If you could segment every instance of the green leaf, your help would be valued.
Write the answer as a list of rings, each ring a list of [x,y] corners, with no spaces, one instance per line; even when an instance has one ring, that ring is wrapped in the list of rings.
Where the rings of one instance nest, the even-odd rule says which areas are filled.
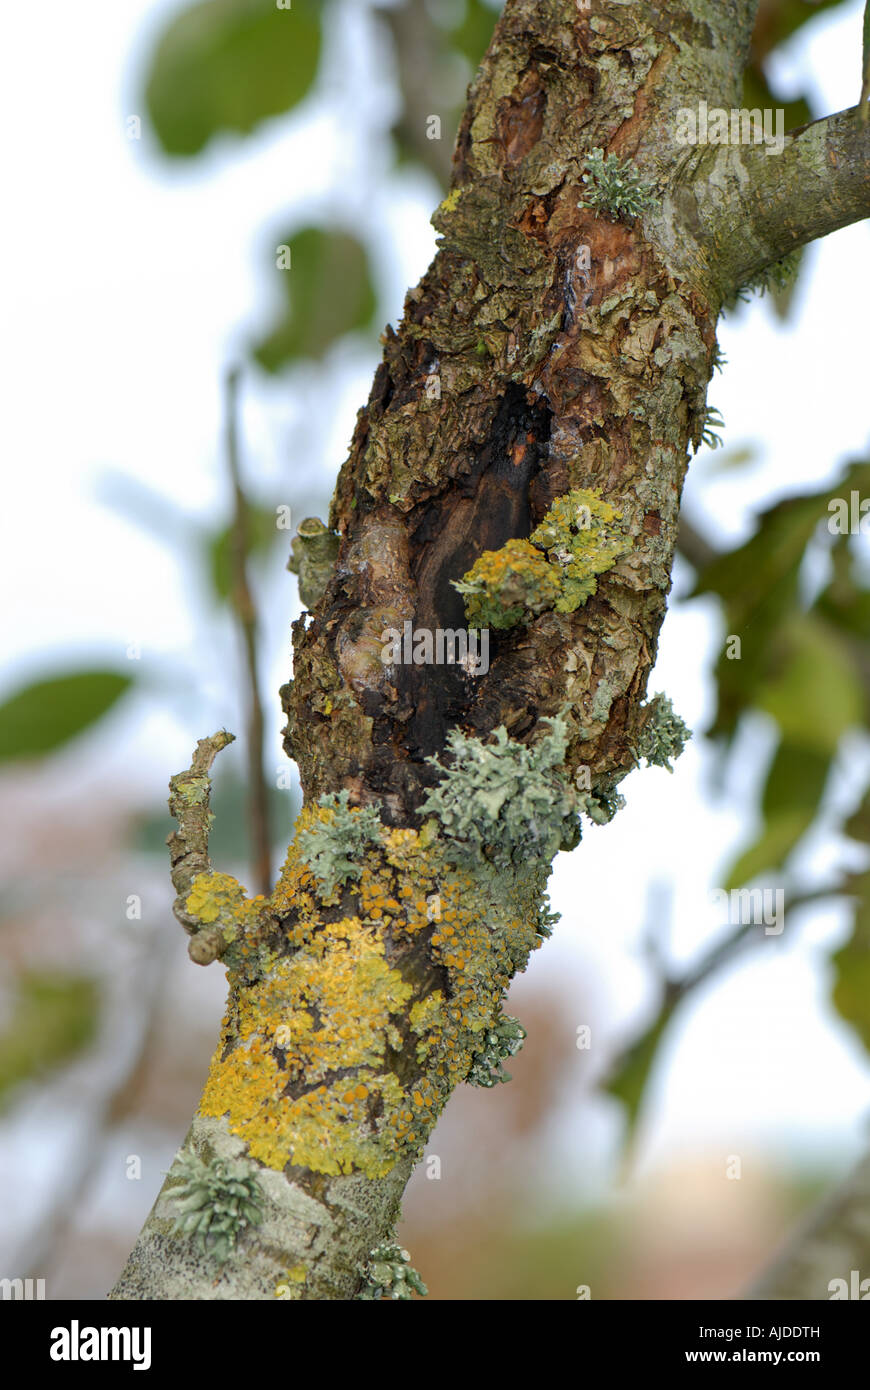
[[[303,230],[281,243],[289,248],[290,268],[281,270],[282,286],[287,302],[285,314],[273,330],[254,350],[255,357],[266,370],[274,372],[287,362],[301,357],[320,358],[334,342],[344,334],[367,327],[373,318],[376,302],[367,253],[356,237],[344,232],[311,227]]]
[[[862,682],[844,642],[829,624],[815,615],[800,615],[791,620],[778,637],[771,661],[772,671],[756,691],[756,705],[776,719],[786,739],[797,747],[831,755],[845,732],[863,723],[864,693]]]
[[[0,761],[40,756],[53,751],[92,725],[108,711],[132,684],[132,677],[105,670],[94,670],[66,674],[27,685],[0,704]]]
[[[208,568],[215,595],[223,601],[229,600],[232,584],[232,561],[233,525],[229,524],[207,538]],[[248,503],[246,517],[248,554],[265,554],[280,535],[286,538],[287,533],[278,530],[276,523],[276,511]]]
[[[760,838],[737,859],[726,876],[724,886],[729,891],[750,882],[762,874],[782,865],[808,828],[812,819],[800,810],[784,811],[767,821]]]
[[[25,974],[18,982],[17,994],[8,1028],[0,1036],[0,1099],[6,1100],[8,1092],[22,1082],[33,1078],[73,1057],[91,1042],[96,1032],[99,998],[97,986],[92,980],[55,973],[33,971]]]
[[[860,96],[860,101],[863,105],[870,96],[870,0],[866,0],[863,22],[862,67],[862,82]]]
[[[663,1035],[673,1015],[674,1008],[664,1004],[652,1025],[617,1061],[603,1088],[607,1092],[623,1103],[626,1109],[627,1132],[629,1139],[636,1127],[642,1102]]]
[[[849,941],[831,957],[834,973],[832,1000],[841,1017],[855,1028],[866,1049],[870,1052],[870,872],[856,877],[851,886],[858,898],[852,935]]]
[[[848,817],[843,826],[843,833],[853,840],[870,844],[870,788],[868,788],[862,800],[852,814]]]
[[[815,493],[787,498],[760,514],[755,533],[743,544],[719,557],[700,575],[693,595],[714,593],[723,601],[727,636],[740,637],[740,659],[729,659],[727,641],[717,665],[718,710],[710,735],[731,737],[742,713],[756,703],[759,688],[777,675],[784,663],[783,629],[794,615],[800,615],[800,570],[806,548],[821,523],[832,518],[827,505],[834,498],[849,498],[852,489],[865,496],[870,492],[870,463],[862,460],[852,463],[836,483]]]
[[[744,71],[744,78],[742,107],[747,110],[784,110],[784,127],[787,131],[812,122],[813,114],[807,98],[803,95],[786,101],[771,89],[767,75],[760,64],[754,62]]]
[[[496,22],[503,7],[501,3],[496,7],[479,0],[467,0],[463,21],[450,31],[450,37],[454,47],[466,57],[473,69],[477,69],[492,38]]]
[[[770,767],[762,797],[763,829],[759,839],[739,856],[726,877],[725,886],[729,891],[751,881],[763,872],[781,868],[791,852],[813,822],[824,792],[831,764],[831,755],[796,746],[786,741],[780,744]]]
[[[176,157],[197,155],[217,132],[228,130],[248,134],[266,119],[292,109],[308,93],[317,71],[321,47],[321,26],[315,0],[292,0],[292,9],[279,9],[274,0],[201,0],[174,17],[163,32],[154,51],[146,82],[146,102],[153,126],[165,152]]]

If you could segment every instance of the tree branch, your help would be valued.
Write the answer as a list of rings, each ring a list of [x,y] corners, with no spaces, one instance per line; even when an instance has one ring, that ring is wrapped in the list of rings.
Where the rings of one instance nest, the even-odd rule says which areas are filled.
[[[691,190],[701,229],[701,238],[716,263],[716,273],[725,298],[754,275],[799,246],[870,216],[870,125],[862,117],[862,108],[858,106],[821,119],[786,136],[782,153],[768,153],[765,144],[707,146],[695,169]]]
[[[239,628],[244,656],[247,690],[246,750],[248,799],[253,877],[255,886],[262,895],[268,894],[271,888],[271,847],[268,794],[264,771],[264,717],[258,677],[258,624],[256,608],[248,576],[249,537],[247,500],[241,478],[237,427],[239,370],[235,367],[227,373],[225,381],[226,439],[226,458],[233,490],[234,510],[231,545],[232,581],[232,604]]]

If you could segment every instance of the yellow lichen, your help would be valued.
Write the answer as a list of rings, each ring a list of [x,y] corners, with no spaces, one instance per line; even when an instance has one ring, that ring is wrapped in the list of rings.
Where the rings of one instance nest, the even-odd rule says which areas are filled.
[[[272,898],[261,907],[280,928],[261,978],[232,993],[220,1046],[212,1063],[201,1106],[203,1115],[227,1118],[231,1131],[246,1141],[253,1157],[274,1170],[297,1164],[328,1175],[360,1172],[372,1177],[386,1175],[402,1157],[418,1155],[453,1087],[468,1075],[481,1036],[491,1025],[511,975],[539,942],[535,929],[539,887],[517,870],[488,878],[459,869],[452,861],[434,820],[419,830],[384,828],[378,842],[368,847],[352,888],[327,896],[292,844]],[[434,964],[443,972],[445,988],[434,990],[402,975],[402,962],[423,932]],[[206,907],[220,896],[237,904],[230,881],[199,886],[197,902]],[[327,922],[332,901],[346,902],[345,892],[353,898],[354,913]],[[316,806],[301,812],[300,826],[315,827],[322,814]]]

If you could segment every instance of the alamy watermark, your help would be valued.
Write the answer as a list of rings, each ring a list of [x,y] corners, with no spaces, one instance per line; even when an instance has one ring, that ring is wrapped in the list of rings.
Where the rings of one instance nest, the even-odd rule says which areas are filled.
[[[381,635],[382,648],[381,660],[384,665],[459,665],[471,676],[485,675],[489,668],[489,629],[441,629],[415,628],[411,620],[405,620],[401,633],[398,628],[386,628]]]
[[[73,1319],[69,1327],[57,1326],[51,1330],[50,1358],[54,1361],[121,1361],[132,1362],[134,1371],[147,1370],[151,1367],[151,1327],[112,1327],[80,1326],[78,1319]]]
[[[45,1292],[46,1282],[44,1278],[35,1279],[31,1278],[0,1278],[0,1300],[29,1301],[45,1300]]]
[[[853,1300],[866,1301],[870,1300],[870,1277],[862,1280],[860,1271],[852,1269],[850,1273],[849,1281],[842,1277],[830,1279],[828,1286],[831,1301],[840,1300]]]
[[[743,926],[763,926],[766,935],[780,935],[784,927],[784,889],[734,889],[729,892],[724,889],[712,889],[712,899],[715,905],[726,909],[729,924]]]
[[[709,108],[706,100],[701,100],[696,108],[681,108],[677,113],[675,140],[682,145],[743,145],[764,143],[767,154],[781,153],[784,146],[784,109],[728,109],[716,107]]]
[[[852,489],[848,499],[840,497],[831,499],[828,504],[829,517],[827,523],[828,531],[832,534],[847,535],[870,534],[870,498],[861,499],[859,491]]]

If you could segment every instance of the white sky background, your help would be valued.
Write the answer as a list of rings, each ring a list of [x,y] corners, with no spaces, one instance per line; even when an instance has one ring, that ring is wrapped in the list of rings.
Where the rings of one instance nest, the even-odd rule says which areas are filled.
[[[139,143],[126,138],[125,119],[143,111],[139,81],[149,44],[176,0],[50,0],[6,8],[0,70],[7,203],[0,261],[6,495],[0,537],[5,593],[1,646],[7,662],[0,695],[47,668],[99,659],[119,665],[131,640],[142,644],[142,675],[212,664],[213,679],[173,704],[139,697],[70,755],[71,776],[123,774],[133,800],[163,799],[169,774],[186,764],[193,741],[222,723],[240,729],[233,675],[214,656],[227,645],[228,629],[212,617],[179,553],[100,500],[107,472],[120,473],[171,499],[193,522],[218,524],[227,506],[220,447],[220,374],[230,356],[279,307],[269,258],[287,230],[327,211],[364,232],[381,274],[385,317],[397,322],[406,288],[417,280],[435,248],[429,219],[438,191],[422,176],[390,173],[377,134],[393,120],[389,89],[372,81],[370,33],[354,0],[338,5],[342,40],[316,96],[296,118],[275,120],[250,141],[221,140],[197,161],[168,164],[157,156],[146,129]],[[845,919],[831,911],[789,926],[688,1005],[669,1038],[642,1151],[647,1164],[695,1150],[765,1150],[791,1160],[816,1155],[845,1166],[866,1141],[870,1070],[860,1047],[828,1007],[821,957],[844,933]],[[728,366],[711,384],[710,400],[725,415],[727,446],[762,442],[761,464],[712,477],[717,457],[704,451],[693,464],[685,500],[690,515],[721,543],[743,535],[756,508],[785,493],[818,484],[868,446],[866,325],[870,320],[870,229],[862,223],[816,245],[796,320],[784,327],[758,302],[720,329]],[[671,953],[685,963],[721,924],[708,891],[754,827],[740,820],[765,765],[766,730],[749,732],[731,802],[713,803],[707,752],[696,739],[670,776],[658,769],[636,774],[623,786],[629,804],[608,829],[589,829],[579,851],[558,861],[551,895],[564,920],[531,967],[596,1000],[602,1022],[601,1060],[652,1000],[638,948],[650,883],[673,884]],[[369,388],[375,357],[347,343],[333,353],[326,373],[303,370],[277,384],[256,376],[247,389],[243,425],[251,489],[268,501],[281,500],[291,479],[328,491]],[[710,670],[720,630],[714,606],[700,601],[668,615],[651,690],[665,689],[689,725],[703,727],[714,707]],[[824,112],[857,100],[861,4],[845,11],[819,17],[783,63],[783,72],[809,76]],[[294,580],[276,571],[269,576],[269,619],[264,637],[265,689],[275,692],[288,673],[290,620],[298,613]],[[604,1154],[618,1119],[614,1106],[566,1110],[565,1152],[588,1164],[590,1125]],[[846,798],[868,753],[857,747],[844,768]],[[274,699],[271,750],[280,766],[280,712]],[[821,836],[812,862],[826,863],[832,848]],[[687,588],[687,572],[678,570],[676,594]]]

